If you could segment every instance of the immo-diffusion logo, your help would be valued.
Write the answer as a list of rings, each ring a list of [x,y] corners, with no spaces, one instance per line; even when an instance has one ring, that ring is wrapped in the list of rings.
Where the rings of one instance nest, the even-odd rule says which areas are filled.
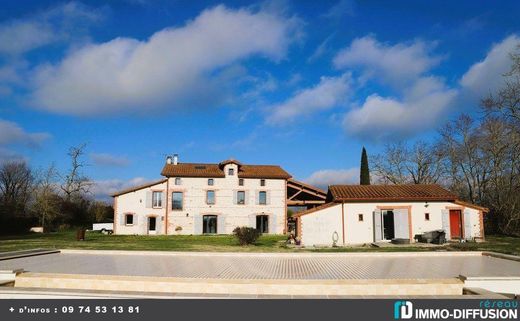
[[[486,319],[498,319],[503,320],[507,319],[518,320],[518,309],[519,305],[518,301],[512,300],[481,300],[480,302],[474,301],[469,303],[457,302],[459,307],[431,308],[418,306],[414,307],[411,301],[394,301],[394,320],[402,319],[429,320],[448,319],[463,320]]]
[[[394,304],[394,319],[408,319],[412,318],[413,314],[413,307],[412,302],[408,301],[396,301]]]

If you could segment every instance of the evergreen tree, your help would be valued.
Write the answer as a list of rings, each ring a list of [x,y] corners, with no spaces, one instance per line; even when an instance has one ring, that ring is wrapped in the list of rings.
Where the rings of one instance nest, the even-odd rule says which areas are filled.
[[[368,161],[367,155],[365,147],[363,147],[362,152],[361,158],[360,175],[360,184],[363,185],[370,185],[370,177]]]

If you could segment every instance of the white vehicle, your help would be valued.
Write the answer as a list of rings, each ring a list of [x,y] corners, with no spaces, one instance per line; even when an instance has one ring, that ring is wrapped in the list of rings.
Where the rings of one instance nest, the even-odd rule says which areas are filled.
[[[100,232],[111,234],[113,231],[113,223],[94,223],[93,226],[92,231],[102,231]]]

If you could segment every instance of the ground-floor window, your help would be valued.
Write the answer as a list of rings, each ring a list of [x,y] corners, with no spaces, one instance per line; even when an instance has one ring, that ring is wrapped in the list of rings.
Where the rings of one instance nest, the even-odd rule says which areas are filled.
[[[269,232],[268,221],[269,223],[268,216],[269,215],[257,215],[256,218],[256,229],[261,233],[267,233]]]
[[[126,214],[125,217],[125,225],[133,225],[133,214]]]
[[[217,215],[204,215],[203,218],[203,233],[206,234],[216,234],[217,232]]]

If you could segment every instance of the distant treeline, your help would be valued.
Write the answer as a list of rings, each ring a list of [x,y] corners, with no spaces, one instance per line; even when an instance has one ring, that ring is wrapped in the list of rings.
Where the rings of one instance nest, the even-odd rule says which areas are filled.
[[[74,227],[86,227],[95,222],[111,221],[113,217],[113,210],[111,205],[104,202],[95,201],[89,191],[92,182],[81,172],[84,165],[82,158],[84,153],[85,145],[71,147],[68,153],[71,163],[70,171],[62,174],[56,171],[53,165],[44,170],[32,170],[25,161],[19,160],[6,161],[0,165],[0,234],[6,234],[27,232],[33,226],[43,226],[46,232]]]

